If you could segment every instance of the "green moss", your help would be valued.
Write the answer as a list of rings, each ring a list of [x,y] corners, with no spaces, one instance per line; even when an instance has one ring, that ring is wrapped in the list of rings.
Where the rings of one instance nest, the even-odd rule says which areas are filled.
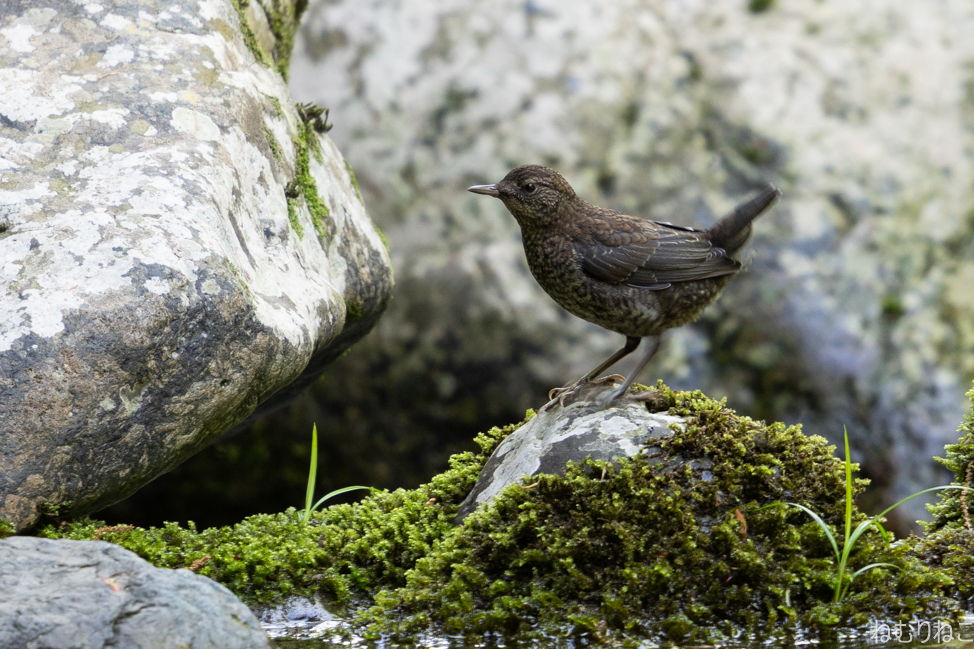
[[[278,98],[273,96],[265,95],[267,97],[274,107],[276,116],[281,119],[285,119],[285,115],[281,104]]]
[[[386,237],[379,227],[379,226],[373,223],[373,226],[387,252],[391,254],[389,247],[388,241]]]
[[[303,238],[303,228],[297,214],[298,205],[301,198],[301,192],[299,187],[296,182],[292,181],[286,186],[285,191],[288,213],[288,218],[292,227],[298,235],[299,239]]]
[[[362,318],[362,303],[357,300],[350,300],[346,299],[345,302],[347,319],[352,320],[358,320]]]
[[[225,258],[227,265],[234,277],[249,297],[253,297],[253,295],[248,284],[239,270],[230,260],[229,258]]]
[[[883,315],[892,318],[897,318],[901,316],[905,313],[905,308],[900,297],[896,295],[887,295],[882,298],[881,304],[881,308]]]
[[[834,525],[841,521],[844,491],[841,467],[823,438],[803,436],[798,427],[767,426],[740,416],[698,393],[670,393],[673,413],[691,418],[686,430],[661,443],[661,453],[671,460],[661,465],[646,456],[612,463],[586,463],[570,467],[565,477],[539,476],[532,490],[515,485],[501,493],[490,507],[469,517],[406,574],[406,587],[381,591],[362,620],[371,620],[370,633],[418,633],[432,626],[446,633],[519,633],[522,637],[606,633],[664,636],[673,641],[709,642],[733,637],[741,631],[762,632],[781,624],[865,624],[873,614],[895,618],[901,611],[943,613],[937,599],[948,579],[941,571],[928,569],[903,546],[888,552],[876,534],[868,535],[852,555],[853,570],[878,560],[897,564],[903,571],[870,571],[858,577],[851,597],[843,604],[831,605],[832,548],[818,527],[802,512],[759,506],[783,500],[805,503]],[[714,463],[710,480],[681,459],[705,457]]]
[[[265,126],[265,136],[268,142],[268,145],[275,159],[280,160],[282,159],[282,151],[280,146],[273,133],[269,128]]]
[[[922,539],[913,538],[911,544],[913,554],[930,566],[944,570],[954,583],[948,588],[948,595],[959,601],[969,603],[974,602],[974,532],[964,527],[955,526],[942,528]]]
[[[658,386],[670,413],[687,417],[687,426],[646,454],[612,463],[588,462],[569,466],[565,476],[536,476],[530,485],[513,485],[457,526],[453,517],[491,451],[516,425],[477,437],[482,453],[453,456],[450,469],[416,490],[376,493],[353,505],[337,505],[315,514],[309,525],[298,524],[293,512],[254,516],[234,526],[200,531],[168,524],[162,528],[101,530],[101,538],[128,547],[158,566],[185,567],[209,553],[212,558],[198,571],[224,584],[249,604],[276,604],[289,595],[319,596],[352,616],[357,630],[370,636],[421,632],[516,635],[524,640],[569,636],[603,640],[644,637],[696,643],[785,628],[863,624],[872,616],[891,621],[914,615],[930,620],[954,612],[944,594],[953,585],[944,566],[924,566],[922,554],[907,543],[888,551],[876,532],[866,532],[850,558],[851,571],[874,562],[894,562],[901,570],[871,570],[859,576],[846,603],[830,604],[834,571],[831,547],[819,527],[799,510],[764,505],[784,501],[806,504],[836,527],[845,515],[843,467],[823,438],[803,436],[799,428],[751,421],[698,392],[673,392]],[[44,528],[41,536],[91,539],[101,524],[86,520]]]
[[[308,135],[309,139],[309,148],[318,164],[323,164],[324,162],[323,152],[320,145],[320,141],[315,133],[312,132]]]
[[[313,225],[319,237],[323,240],[329,239],[326,224],[330,214],[329,208],[322,200],[318,192],[316,183],[310,173],[310,167],[309,150],[313,147],[320,147],[316,133],[311,125],[302,122],[299,136],[294,142],[296,153],[296,176],[295,181],[300,190],[309,209]]]
[[[87,518],[63,525],[49,525],[38,533],[38,537],[89,540],[96,536],[121,545],[160,567],[184,568],[208,554],[212,557],[197,571],[225,585],[250,605],[270,605],[281,602],[289,595],[320,595],[337,608],[371,602],[371,596],[379,587],[395,587],[405,584],[405,574],[428,549],[455,528],[452,524],[458,505],[472,487],[481,467],[500,440],[517,427],[513,425],[478,436],[481,454],[466,453],[451,457],[451,468],[415,490],[376,493],[353,505],[337,505],[315,513],[310,524],[297,523],[294,509],[278,514],[263,514],[250,517],[235,526],[197,530],[191,522],[185,528],[170,522],[159,528],[119,530]]]
[[[230,0],[238,15],[241,33],[245,44],[258,62],[266,66],[270,67],[274,64],[268,53],[264,51],[250,25],[246,15],[245,8],[250,0]]]
[[[348,160],[344,160],[346,168],[349,174],[350,180],[358,198],[364,207],[364,201],[356,176],[352,167]],[[378,233],[382,236],[381,232]],[[386,246],[388,250],[388,245],[386,245]],[[385,242],[384,236],[383,241]]]
[[[0,539],[8,538],[16,533],[16,529],[13,523],[5,519],[0,519]]]
[[[749,11],[753,13],[762,13],[767,11],[773,7],[775,3],[775,0],[749,0],[748,7]]]
[[[935,458],[956,475],[953,484],[974,487],[974,387],[966,393],[971,403],[971,412],[966,415],[958,430],[961,435],[958,443],[946,446],[946,458]],[[958,528],[965,527],[974,535],[974,530],[969,529],[974,526],[974,491],[946,490],[939,493],[940,502],[928,505],[928,509],[933,515],[933,522],[925,525],[928,532],[948,527]]]
[[[933,566],[943,567],[955,582],[950,594],[961,601],[974,602],[974,490],[946,490],[939,493],[940,501],[927,507],[935,520],[924,525],[929,533],[926,537],[915,542],[915,550],[918,556]],[[936,458],[956,475],[953,484],[974,488],[974,388],[967,393],[972,409],[959,428],[961,435],[958,443],[946,446],[946,458]]]
[[[268,11],[267,16],[271,30],[275,37],[276,41],[273,54],[279,72],[286,82],[288,80],[289,64],[294,44],[294,38],[300,19],[308,4],[307,0],[274,0],[272,10]]]

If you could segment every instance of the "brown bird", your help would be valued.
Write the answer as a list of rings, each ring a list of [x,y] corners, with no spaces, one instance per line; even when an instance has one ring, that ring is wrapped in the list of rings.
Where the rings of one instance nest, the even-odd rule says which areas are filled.
[[[706,231],[638,218],[589,204],[577,196],[567,181],[553,169],[536,165],[518,166],[497,184],[471,186],[468,191],[500,198],[520,226],[529,269],[542,287],[557,303],[576,316],[626,336],[625,346],[570,386],[552,390],[549,396],[564,399],[583,383],[591,381],[638,347],[644,337],[652,339],[640,361],[622,384],[602,401],[607,403],[626,393],[638,374],[657,352],[662,332],[697,319],[743,265],[732,256],[745,244],[751,233],[751,222],[774,203],[782,192],[769,183],[758,196],[741,205]]]

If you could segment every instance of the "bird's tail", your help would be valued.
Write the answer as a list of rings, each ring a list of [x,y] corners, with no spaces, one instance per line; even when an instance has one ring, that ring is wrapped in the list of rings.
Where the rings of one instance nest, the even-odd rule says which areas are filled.
[[[761,193],[751,200],[736,207],[733,212],[723,217],[712,227],[707,231],[708,237],[714,246],[722,248],[731,254],[745,244],[751,233],[751,222],[775,203],[782,193],[777,187],[768,183]]]

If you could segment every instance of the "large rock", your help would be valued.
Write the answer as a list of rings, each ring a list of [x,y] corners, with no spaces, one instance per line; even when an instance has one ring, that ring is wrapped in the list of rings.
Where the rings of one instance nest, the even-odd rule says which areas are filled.
[[[225,587],[185,569],[173,570],[156,568],[130,551],[104,541],[77,541],[16,537],[0,541],[0,646],[13,649],[23,647],[43,649],[105,648],[172,649],[261,649],[272,647],[254,614]]]
[[[9,3],[0,27],[0,361],[0,515],[22,528],[34,521],[41,504],[59,505],[64,514],[89,512],[121,499],[218,438],[287,385],[292,392],[314,381],[324,366],[372,327],[388,300],[392,278],[387,252],[365,211],[351,171],[332,141],[316,132],[313,115],[299,115],[281,77],[249,27],[241,34],[240,18],[231,0],[203,0],[179,5],[145,3],[51,4],[41,8]],[[261,9],[251,2],[250,19]]]
[[[436,409],[483,413],[507,401],[511,411],[541,403],[545,392],[582,374],[620,345],[621,339],[567,316],[542,293],[526,270],[516,225],[500,203],[465,193],[466,185],[498,181],[516,163],[553,164],[590,202],[688,225],[706,226],[765,178],[781,185],[785,196],[774,213],[755,224],[754,262],[697,325],[669,333],[659,358],[643,377],[727,395],[736,407],[759,418],[804,422],[808,431],[838,439],[846,425],[873,481],[887,501],[942,480],[930,459],[952,438],[973,364],[974,332],[974,195],[967,180],[974,172],[971,83],[974,13],[963,0],[927,5],[876,2],[812,3],[796,11],[785,1],[755,14],[744,1],[682,2],[643,0],[609,3],[502,0],[487,5],[472,1],[313,2],[298,39],[291,79],[296,97],[329,102],[336,120],[335,140],[356,166],[371,211],[392,241],[400,295],[369,348],[353,354],[359,365],[392,369],[378,380],[361,371],[365,397],[395,381],[408,394],[427,384]],[[900,510],[907,522],[923,514],[916,499]],[[344,376],[356,374],[350,358]]]

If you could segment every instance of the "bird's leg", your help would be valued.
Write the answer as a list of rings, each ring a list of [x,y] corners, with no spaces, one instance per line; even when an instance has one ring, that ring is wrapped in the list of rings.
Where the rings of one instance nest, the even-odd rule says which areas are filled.
[[[610,367],[626,356],[634,351],[639,345],[642,339],[638,337],[627,336],[625,345],[597,367],[573,383],[563,387],[552,389],[549,393],[549,400],[553,400],[558,397],[560,401],[566,396],[572,392],[580,385],[597,377]]]
[[[640,358],[635,367],[624,381],[622,385],[608,395],[603,401],[604,406],[626,393],[638,375],[656,354],[659,349],[661,341],[661,336],[655,336],[643,356]]]

